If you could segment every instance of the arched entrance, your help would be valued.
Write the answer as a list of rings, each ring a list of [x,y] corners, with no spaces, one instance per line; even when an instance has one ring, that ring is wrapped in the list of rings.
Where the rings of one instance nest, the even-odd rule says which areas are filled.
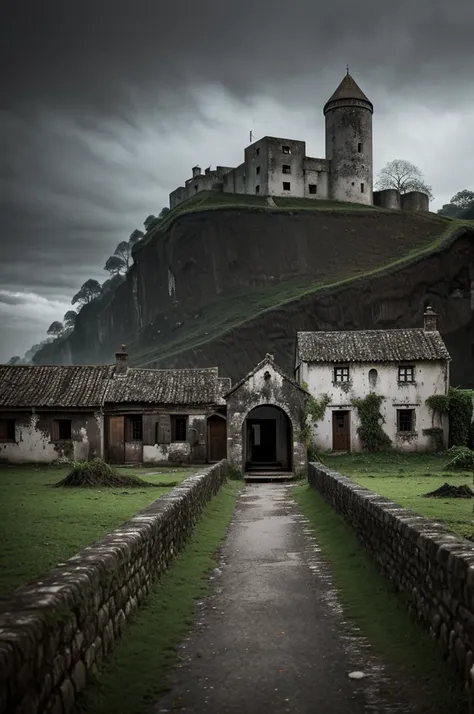
[[[243,459],[245,472],[292,471],[293,465],[292,440],[292,427],[290,419],[284,411],[275,405],[262,405],[251,410],[244,421],[242,439],[244,448]]]

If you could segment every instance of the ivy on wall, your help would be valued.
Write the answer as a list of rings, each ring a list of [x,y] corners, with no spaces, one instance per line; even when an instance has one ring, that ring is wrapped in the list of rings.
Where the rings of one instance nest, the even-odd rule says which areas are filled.
[[[323,420],[327,407],[331,401],[331,396],[327,394],[323,394],[319,397],[315,397],[308,395],[304,414],[303,425],[300,436],[306,447],[309,459],[312,460],[316,452],[316,448],[313,441],[313,430],[319,422]],[[307,391],[309,386],[303,382],[301,386]]]
[[[382,424],[386,421],[379,410],[385,397],[372,393],[363,398],[352,399],[352,403],[357,411],[360,422],[357,432],[365,450],[372,452],[380,451],[391,447],[391,441],[387,434],[383,431]]]
[[[439,452],[443,451],[444,447],[444,430],[440,427],[430,427],[432,428],[423,429],[423,434],[430,437],[432,442],[433,448],[435,452]]]
[[[473,391],[456,388],[450,388],[447,395],[432,395],[427,398],[425,402],[432,412],[433,418],[437,415],[440,419],[444,415],[449,415],[449,446],[467,446],[472,445],[473,427],[472,423],[473,419]],[[436,427],[431,430],[424,430],[425,433],[433,431]]]

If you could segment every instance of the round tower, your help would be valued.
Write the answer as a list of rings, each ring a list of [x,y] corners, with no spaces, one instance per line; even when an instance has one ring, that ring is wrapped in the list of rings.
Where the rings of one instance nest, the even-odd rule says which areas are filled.
[[[337,89],[324,106],[324,112],[326,123],[326,159],[330,160],[330,196],[333,200],[354,202],[372,205],[373,199],[372,119],[373,105],[348,72]]]

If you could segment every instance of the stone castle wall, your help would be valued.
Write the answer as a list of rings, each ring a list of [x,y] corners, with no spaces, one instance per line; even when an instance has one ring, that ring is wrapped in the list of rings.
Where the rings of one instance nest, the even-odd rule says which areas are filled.
[[[167,568],[174,557],[183,547],[207,502],[217,493],[227,474],[227,462],[221,462],[186,479],[180,486],[158,499],[116,530],[83,550],[43,578],[16,590],[10,599],[0,602],[0,714],[65,714],[72,710],[78,693],[85,687],[88,672],[96,670],[122,632],[127,621],[147,596],[154,582]]]
[[[438,642],[444,655],[464,679],[471,703],[474,698],[474,547],[470,542],[451,533],[441,526],[372,492],[330,469],[314,463],[309,465],[309,482],[354,529],[382,571],[406,597],[410,611],[427,627]]]

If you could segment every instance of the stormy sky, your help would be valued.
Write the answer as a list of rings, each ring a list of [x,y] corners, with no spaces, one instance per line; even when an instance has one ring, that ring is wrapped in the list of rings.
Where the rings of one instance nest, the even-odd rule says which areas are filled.
[[[124,240],[150,213],[157,214],[168,202],[168,193],[187,179],[192,166],[238,165],[252,129],[255,140],[267,134],[306,140],[308,155],[324,157],[323,104],[343,77],[348,62],[352,75],[374,104],[374,174],[392,158],[408,159],[420,167],[435,194],[434,211],[462,188],[474,189],[474,86],[472,36],[474,9],[473,0],[400,0],[396,2],[336,0],[326,4],[308,0],[241,0],[237,2],[136,0],[0,0],[0,209],[1,217],[0,306],[0,362],[22,353],[45,337],[48,325],[70,308],[70,299],[87,278],[107,279],[102,266],[119,241]]]

